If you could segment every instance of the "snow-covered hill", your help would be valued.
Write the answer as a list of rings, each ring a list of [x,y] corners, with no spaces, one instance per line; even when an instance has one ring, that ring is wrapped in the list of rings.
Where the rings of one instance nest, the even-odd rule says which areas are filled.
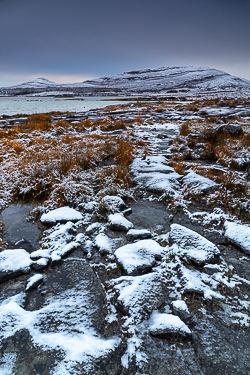
[[[46,92],[55,91],[59,94],[61,91],[72,92],[76,95],[166,95],[180,96],[217,94],[220,95],[231,94],[239,96],[250,96],[250,81],[233,76],[223,71],[205,67],[196,67],[188,66],[182,67],[178,66],[176,67],[164,67],[157,69],[150,69],[126,72],[122,74],[98,78],[80,83],[70,84],[57,84],[42,78],[16,86],[0,89],[0,94],[5,95],[40,94]]]

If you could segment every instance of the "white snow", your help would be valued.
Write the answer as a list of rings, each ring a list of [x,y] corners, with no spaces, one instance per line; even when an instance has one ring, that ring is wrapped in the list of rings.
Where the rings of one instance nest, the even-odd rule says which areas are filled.
[[[41,216],[41,222],[45,224],[55,224],[58,222],[65,222],[70,221],[75,222],[83,219],[83,217],[81,213],[67,206],[66,206],[51,211]]]
[[[161,257],[164,251],[164,249],[154,240],[149,239],[147,240],[142,240],[132,244],[128,244],[121,247],[116,250],[114,254],[117,260],[122,266],[126,273],[129,275],[137,274],[141,272],[142,270],[151,268],[155,262],[155,257]]]
[[[178,224],[171,224],[171,230],[169,236],[171,242],[178,245],[178,252],[176,253],[182,254],[196,263],[201,264],[207,262],[212,262],[219,257],[220,251],[214,244],[202,236],[195,232],[185,227]]]
[[[229,239],[232,243],[241,248],[246,254],[250,254],[250,227],[232,222],[226,221],[224,225],[225,227],[225,237]]]
[[[154,311],[151,316],[149,322],[149,332],[153,334],[158,332],[159,331],[163,331],[165,330],[169,332],[177,332],[185,334],[191,334],[190,330],[184,322],[177,316],[171,314],[161,313]]]

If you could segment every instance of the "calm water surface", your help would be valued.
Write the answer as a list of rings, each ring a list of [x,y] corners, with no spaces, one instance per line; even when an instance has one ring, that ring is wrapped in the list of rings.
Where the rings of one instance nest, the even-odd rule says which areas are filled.
[[[6,115],[10,116],[18,114],[26,114],[43,113],[55,111],[62,112],[83,112],[87,111],[91,109],[102,108],[111,105],[117,105],[127,103],[121,100],[121,98],[115,97],[84,97],[66,98],[44,97],[35,97],[24,96],[20,97],[0,97],[0,116]],[[131,101],[133,100],[131,97]]]

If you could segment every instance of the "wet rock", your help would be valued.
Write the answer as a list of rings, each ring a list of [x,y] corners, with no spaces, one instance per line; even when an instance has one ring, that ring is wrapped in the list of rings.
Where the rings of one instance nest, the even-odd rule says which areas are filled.
[[[185,322],[190,322],[191,319],[191,315],[187,306],[185,302],[186,301],[180,300],[175,300],[177,301],[173,301],[172,304],[173,312],[177,315]]]
[[[126,236],[129,241],[133,241],[137,240],[146,239],[150,238],[152,236],[150,231],[145,229],[131,229],[127,232]]]
[[[185,227],[178,224],[171,224],[171,230],[169,236],[170,243],[178,245],[179,252],[195,263],[199,265],[206,263],[214,263],[219,261],[220,255],[220,251],[213,243],[209,241],[199,234]]]
[[[108,216],[109,223],[108,224],[109,228],[114,231],[127,231],[131,228],[133,228],[133,224],[125,218],[122,214],[116,213]]]
[[[14,248],[19,249],[21,248],[25,250],[30,253],[31,252],[33,251],[33,247],[31,243],[24,238],[22,239],[21,240],[16,242],[14,246]]]
[[[129,275],[139,275],[147,272],[151,270],[156,261],[156,259],[160,259],[164,251],[164,250],[156,241],[148,239],[150,240],[142,240],[132,244],[128,244],[121,247],[116,250],[114,254],[117,260],[122,266],[125,272]]]
[[[47,267],[49,263],[49,259],[47,258],[41,258],[37,260],[32,264],[32,268],[35,270],[39,270]]]
[[[167,339],[171,337],[180,338],[191,338],[191,331],[183,321],[177,316],[171,314],[167,314],[163,313],[153,312],[153,313],[149,321],[149,333],[153,336],[160,338]]]
[[[69,221],[74,222],[76,222],[83,219],[83,217],[81,213],[67,206],[66,206],[51,211],[41,216],[41,222],[46,225],[54,225],[57,223],[65,223]]]
[[[14,278],[23,274],[28,274],[31,270],[32,261],[28,252],[27,252],[23,249],[14,249],[12,250],[5,250],[0,253],[0,283]]]
[[[230,222],[226,221],[224,227],[225,225],[225,231],[224,236],[232,243],[238,247],[244,252],[249,255],[250,255],[250,227],[232,222]]]
[[[237,136],[243,135],[243,131],[241,125],[237,124],[222,124],[224,125],[220,125],[216,130],[217,135],[224,134],[230,135],[234,137],[239,137]]]

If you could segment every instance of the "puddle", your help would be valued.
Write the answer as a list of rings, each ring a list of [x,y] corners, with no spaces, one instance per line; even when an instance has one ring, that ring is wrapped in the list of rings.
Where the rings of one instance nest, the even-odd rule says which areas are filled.
[[[28,251],[31,252],[39,247],[38,243],[40,234],[40,231],[36,225],[25,220],[33,206],[32,204],[24,203],[19,203],[15,204],[12,204],[1,212],[0,218],[3,223],[4,228],[2,237],[8,248],[23,248]],[[18,244],[15,244],[20,241],[22,241]]]

